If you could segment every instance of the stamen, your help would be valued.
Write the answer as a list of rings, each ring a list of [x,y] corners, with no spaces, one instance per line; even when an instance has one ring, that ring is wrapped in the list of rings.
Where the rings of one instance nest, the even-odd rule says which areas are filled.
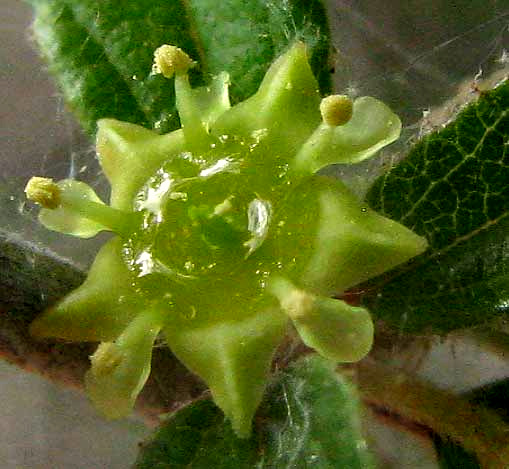
[[[50,178],[36,177],[32,177],[28,182],[25,188],[25,192],[28,199],[48,209],[56,209],[60,204],[60,189],[56,183]]]
[[[161,73],[165,78],[170,78],[176,75],[186,74],[189,69],[195,65],[195,62],[181,49],[175,46],[169,45],[161,45],[154,53],[154,62],[152,71],[155,74]]]
[[[321,100],[320,109],[324,123],[333,126],[338,126],[346,124],[351,119],[353,111],[353,104],[351,99],[345,95],[331,95]]]
[[[282,277],[278,277],[271,280],[269,284],[269,291],[279,300],[281,308],[288,316],[290,318],[294,320],[304,320],[312,313],[315,297],[311,294],[296,287],[288,280]]]
[[[32,177],[27,184],[25,191],[28,199],[42,206],[44,209],[53,210],[61,209],[65,211],[61,216],[75,216],[95,222],[103,226],[103,229],[112,231],[120,235],[127,234],[136,214],[126,212],[116,209],[104,204],[97,196],[93,190],[86,184],[82,182],[71,180],[65,180],[55,183],[51,178],[36,177]]]

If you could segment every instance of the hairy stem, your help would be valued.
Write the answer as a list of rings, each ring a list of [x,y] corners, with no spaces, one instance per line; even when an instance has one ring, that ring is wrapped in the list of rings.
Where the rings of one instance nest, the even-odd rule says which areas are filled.
[[[507,467],[509,459],[509,426],[495,413],[485,408],[474,405],[465,399],[446,391],[437,388],[426,382],[398,370],[365,359],[356,366],[358,383],[361,392],[367,403],[404,417],[427,427],[445,439],[451,439],[462,445],[466,450],[475,453],[482,467],[491,469]]]

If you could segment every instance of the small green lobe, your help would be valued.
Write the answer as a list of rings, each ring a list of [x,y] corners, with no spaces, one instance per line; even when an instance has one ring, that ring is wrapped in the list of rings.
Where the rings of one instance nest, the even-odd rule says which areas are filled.
[[[346,363],[357,362],[366,356],[371,349],[373,343],[374,327],[369,312],[363,308],[351,306],[342,301],[329,298],[317,298],[313,310],[308,317],[294,320],[294,324],[304,343],[315,350],[323,356],[337,363]],[[341,340],[338,342],[338,331],[341,331]]]
[[[279,299],[282,310],[289,316],[303,341],[307,346],[314,349],[323,356],[334,362],[345,363],[358,361],[365,357],[370,350],[373,342],[374,328],[369,312],[363,308],[351,306],[344,302],[336,299],[316,296],[297,288],[284,278],[275,277],[270,280],[269,290]]]

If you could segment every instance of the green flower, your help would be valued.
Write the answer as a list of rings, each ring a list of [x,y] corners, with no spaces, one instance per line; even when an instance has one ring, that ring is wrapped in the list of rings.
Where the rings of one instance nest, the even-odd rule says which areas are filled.
[[[166,45],[156,51],[155,71],[175,78],[176,102],[183,128],[165,135],[131,124],[106,118],[98,122],[97,151],[103,170],[111,185],[110,205],[104,204],[88,185],[69,179],[58,183],[35,177],[26,188],[29,197],[43,205],[39,219],[47,228],[86,238],[106,229],[116,234],[99,252],[84,284],[36,320],[31,327],[33,335],[79,341],[101,341],[85,381],[89,395],[97,407],[110,418],[128,414],[149,373],[153,342],[161,332],[177,357],[208,384],[214,398],[241,437],[250,435],[252,418],[263,395],[274,351],[293,323],[305,343],[332,360],[345,363],[361,359],[370,350],[374,329],[368,311],[329,297],[394,267],[425,250],[426,242],[406,228],[369,210],[338,180],[315,174],[317,170],[331,163],[354,163],[369,157],[399,136],[401,121],[383,103],[367,96],[352,102],[343,95],[320,99],[316,82],[307,61],[305,45],[297,43],[270,67],[256,95],[231,108],[228,100],[228,74],[218,75],[208,87],[191,89],[186,71],[194,63],[178,48]]]

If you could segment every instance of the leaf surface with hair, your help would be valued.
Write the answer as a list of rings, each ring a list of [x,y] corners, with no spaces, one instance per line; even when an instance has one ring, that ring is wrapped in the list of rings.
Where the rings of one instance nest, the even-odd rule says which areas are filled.
[[[163,76],[151,74],[153,51],[162,44],[175,44],[187,51],[199,64],[192,77],[196,83],[205,82],[223,70],[230,70],[232,83],[231,94],[233,103],[243,100],[255,92],[269,64],[295,40],[303,40],[310,47],[310,61],[323,92],[330,91],[331,83],[328,67],[329,34],[325,10],[320,1],[284,0],[276,1],[254,0],[230,0],[221,2],[206,0],[177,1],[149,0],[122,3],[121,9],[115,0],[30,0],[35,9],[34,36],[69,105],[89,134],[95,133],[97,119],[110,117],[166,132],[178,127],[174,93],[171,85]]]
[[[213,467],[244,469],[258,468],[262,469],[290,467],[294,469],[303,469],[311,467],[319,469],[335,469],[341,467],[364,469],[375,467],[360,431],[359,412],[359,403],[352,386],[336,373],[333,365],[323,359],[314,356],[299,360],[287,371],[280,373],[271,387],[258,414],[259,425],[249,440],[238,440],[219,409],[209,400],[195,402],[171,416],[150,441],[143,446],[136,464],[136,469],[146,469],[161,466],[177,468],[207,469]]]

